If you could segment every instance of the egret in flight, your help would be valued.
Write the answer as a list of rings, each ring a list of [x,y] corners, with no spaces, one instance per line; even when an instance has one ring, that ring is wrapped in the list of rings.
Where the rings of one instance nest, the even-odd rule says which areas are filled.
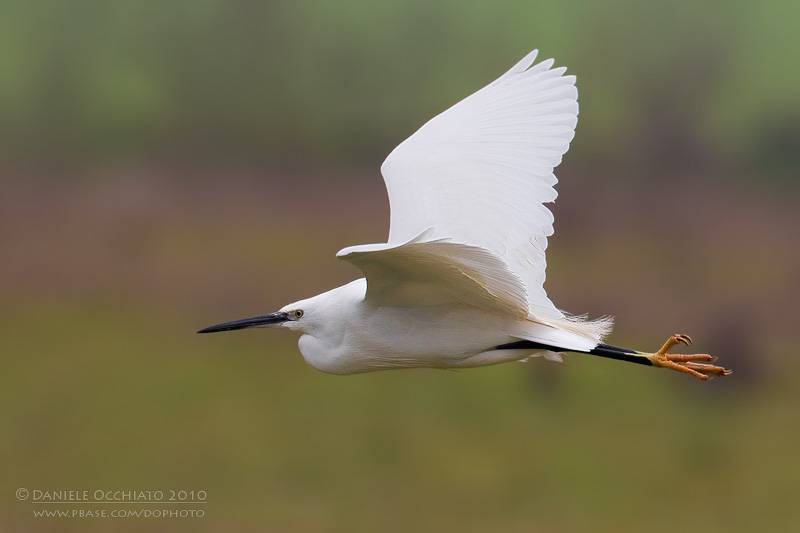
[[[730,374],[725,368],[709,364],[717,359],[707,354],[670,354],[672,347],[692,342],[687,335],[672,335],[655,354],[620,348],[602,342],[612,329],[612,318],[593,320],[564,313],[551,302],[544,290],[547,238],[553,234],[553,216],[544,204],[556,200],[554,167],[558,166],[574,135],[578,112],[576,81],[551,59],[535,64],[536,49],[495,81],[429,121],[391,152],[381,168],[388,192],[391,214],[388,242],[347,247],[336,255],[359,268],[365,277],[311,298],[292,303],[273,313],[220,324],[199,331],[207,333],[258,327],[281,327],[300,332],[299,348],[306,361],[316,369],[336,375],[411,367],[462,368],[525,360],[536,355],[560,361],[560,352],[575,352],[684,372],[702,379]]]

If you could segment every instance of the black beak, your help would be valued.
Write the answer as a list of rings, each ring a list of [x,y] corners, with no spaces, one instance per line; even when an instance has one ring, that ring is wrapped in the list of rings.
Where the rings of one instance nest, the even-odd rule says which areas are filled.
[[[235,330],[256,327],[265,327],[277,325],[290,320],[290,316],[287,313],[279,312],[224,323],[205,328],[196,333],[208,333]]]

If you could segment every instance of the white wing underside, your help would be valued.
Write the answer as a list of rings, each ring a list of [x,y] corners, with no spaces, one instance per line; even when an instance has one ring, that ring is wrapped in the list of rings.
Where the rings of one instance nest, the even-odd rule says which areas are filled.
[[[554,171],[574,135],[578,111],[575,76],[564,76],[565,68],[552,68],[553,59],[532,65],[538,51],[533,51],[497,80],[430,120],[389,155],[382,167],[392,211],[388,244],[350,247],[337,254],[360,268],[368,279],[367,298],[385,305],[409,305],[425,302],[462,302],[510,317],[577,326],[575,318],[567,317],[552,304],[544,290],[547,237],[553,234],[553,216],[544,204],[556,199]],[[590,322],[596,331],[600,336],[608,326]]]
[[[343,249],[336,255],[360,268],[368,280],[367,297],[377,305],[409,307],[426,307],[450,304],[464,304],[498,314],[522,320],[527,318],[527,296],[524,285],[502,260],[489,251],[480,247],[449,242],[445,240],[428,241],[429,231],[402,245],[383,244],[363,245]]]

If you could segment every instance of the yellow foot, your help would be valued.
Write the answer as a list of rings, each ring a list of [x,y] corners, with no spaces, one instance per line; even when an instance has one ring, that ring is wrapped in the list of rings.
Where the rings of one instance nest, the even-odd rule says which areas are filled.
[[[707,354],[694,354],[690,355],[682,354],[668,354],[669,350],[675,346],[681,343],[688,345],[693,341],[688,335],[676,334],[669,338],[659,351],[647,356],[656,367],[663,367],[690,374],[700,379],[705,380],[715,376],[726,376],[733,372],[722,367],[713,365],[707,363],[716,361],[717,358]]]

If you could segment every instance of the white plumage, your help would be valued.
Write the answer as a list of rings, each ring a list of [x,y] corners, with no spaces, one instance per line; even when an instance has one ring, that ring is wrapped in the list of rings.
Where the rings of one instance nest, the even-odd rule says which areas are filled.
[[[545,344],[566,342],[560,328],[587,339],[585,344],[574,339],[566,348],[592,349],[611,328],[611,319],[589,322],[564,315],[549,299],[544,290],[547,238],[553,234],[553,216],[544,204],[556,200],[554,167],[559,164],[574,135],[578,111],[575,76],[564,76],[565,68],[552,69],[553,59],[532,65],[538,53],[534,50],[498,79],[429,121],[390,154],[382,166],[391,208],[389,244],[353,246],[336,255],[358,266],[368,279],[367,298],[380,305],[408,307],[463,303],[512,318],[555,326],[550,334],[526,335],[525,327],[514,328],[516,335]]]
[[[544,205],[556,199],[554,167],[559,164],[573,137],[578,115],[577,93],[574,76],[564,76],[565,68],[552,69],[553,59],[531,66],[538,52],[534,50],[499,79],[432,119],[393,151],[382,166],[391,204],[391,224],[389,243],[402,244],[431,228],[430,239],[446,238],[456,242],[482,247],[500,257],[527,287],[529,310],[542,318],[564,318],[547,297],[544,290],[547,237],[553,234],[553,215]]]
[[[536,354],[559,360],[559,351],[575,351],[666,367],[648,355],[600,344],[613,325],[610,317],[594,321],[565,315],[552,304],[544,291],[547,239],[553,232],[553,216],[544,204],[556,200],[554,170],[574,135],[578,112],[575,77],[564,75],[566,68],[553,68],[552,58],[534,65],[535,49],[498,79],[429,121],[390,154],[382,167],[392,209],[388,243],[353,246],[342,250],[336,255],[360,268],[366,278],[285,307],[277,313],[213,326],[202,332],[280,325],[303,333],[298,345],[308,364],[327,372],[345,374],[391,368],[419,367],[468,367],[525,359]]]

